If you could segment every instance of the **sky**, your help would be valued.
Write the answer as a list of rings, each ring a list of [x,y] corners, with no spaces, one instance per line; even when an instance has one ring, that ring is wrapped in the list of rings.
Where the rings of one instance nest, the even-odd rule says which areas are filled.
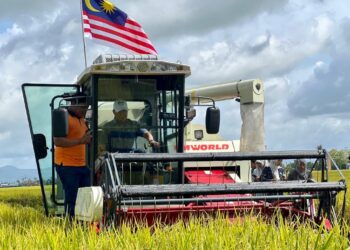
[[[244,79],[260,78],[265,84],[265,137],[266,145],[269,150],[314,149],[320,144],[327,149],[350,149],[350,121],[349,117],[350,95],[350,49],[350,2],[343,0],[266,0],[262,1],[228,0],[211,1],[207,0],[176,1],[144,0],[123,1],[109,0],[141,24],[157,50],[161,59],[172,61],[178,61],[191,66],[192,74],[187,80],[187,88],[197,87],[202,85]],[[21,83],[73,83],[84,68],[80,10],[80,2],[71,0],[31,1],[14,0],[0,2],[0,166],[11,165],[21,168],[35,168],[34,157],[21,89]],[[228,140],[239,139],[241,122],[238,105],[234,100],[219,104],[222,118],[220,132]],[[125,53],[116,48],[105,47],[87,40],[87,60],[89,65],[101,53]]]

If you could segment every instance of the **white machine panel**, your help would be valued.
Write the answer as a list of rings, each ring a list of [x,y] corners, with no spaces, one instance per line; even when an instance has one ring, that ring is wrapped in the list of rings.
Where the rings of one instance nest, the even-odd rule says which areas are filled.
[[[101,187],[86,187],[82,188],[79,188],[75,207],[75,215],[76,219],[84,221],[94,222],[99,221],[102,219],[103,209],[103,192]]]

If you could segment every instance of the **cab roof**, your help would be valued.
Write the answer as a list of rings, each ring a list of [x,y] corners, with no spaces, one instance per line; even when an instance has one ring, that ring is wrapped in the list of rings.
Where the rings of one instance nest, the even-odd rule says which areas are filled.
[[[77,84],[81,85],[93,74],[118,75],[152,75],[156,76],[161,75],[185,75],[187,78],[191,73],[190,66],[179,63],[173,63],[165,61],[159,60],[156,56],[152,55],[140,55],[138,56],[134,55],[130,56],[124,55],[114,55],[108,54],[106,55],[101,55],[96,58],[91,66],[85,69],[79,77],[78,76]]]

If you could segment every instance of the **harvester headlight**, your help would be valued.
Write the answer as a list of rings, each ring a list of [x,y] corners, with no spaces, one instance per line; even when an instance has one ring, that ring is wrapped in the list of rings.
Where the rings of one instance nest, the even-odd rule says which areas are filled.
[[[194,130],[194,135],[195,139],[200,140],[204,137],[204,135],[203,130]]]

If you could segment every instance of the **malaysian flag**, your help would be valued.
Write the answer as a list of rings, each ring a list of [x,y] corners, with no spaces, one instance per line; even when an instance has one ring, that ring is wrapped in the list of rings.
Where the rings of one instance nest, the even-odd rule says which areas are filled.
[[[152,54],[157,55],[157,52],[153,46],[147,35],[142,28],[141,25],[131,18],[124,12],[111,3],[109,0],[82,0],[82,6],[83,26],[84,36],[92,39],[96,39],[112,46],[119,46],[133,53],[142,54]]]

